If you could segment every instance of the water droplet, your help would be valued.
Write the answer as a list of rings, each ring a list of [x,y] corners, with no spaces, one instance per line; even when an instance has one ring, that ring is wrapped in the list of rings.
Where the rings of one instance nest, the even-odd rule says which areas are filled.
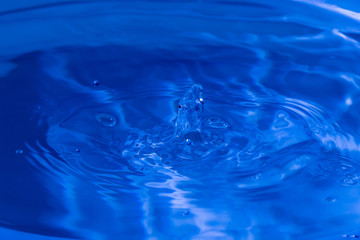
[[[330,203],[334,203],[338,200],[334,197],[326,197],[325,200],[325,202]]]
[[[100,85],[100,81],[98,80],[94,80],[93,82],[94,86],[99,86]]]
[[[353,105],[351,104],[353,103],[351,98],[349,96],[346,100],[346,102],[345,102],[347,106]]]
[[[184,210],[182,215],[185,216],[189,215],[190,213],[191,212],[187,209]]]
[[[96,118],[98,122],[102,124],[103,126],[107,127],[111,127],[115,126],[116,122],[116,118],[112,115],[107,113],[98,113],[100,114],[96,114]]]
[[[346,178],[342,180],[343,185],[348,186],[352,186],[357,184],[357,181],[351,178]]]
[[[22,149],[18,149],[14,152],[16,152],[16,154],[22,154],[23,152],[23,150]]]
[[[190,145],[191,144],[191,140],[190,139],[186,139],[186,144]]]

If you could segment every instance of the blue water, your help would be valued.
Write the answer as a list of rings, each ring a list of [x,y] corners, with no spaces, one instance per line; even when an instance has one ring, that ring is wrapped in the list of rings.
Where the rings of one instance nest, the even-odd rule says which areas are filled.
[[[303,240],[340,240],[360,238],[360,6],[357,0],[324,0],[228,1],[206,0],[70,1],[35,0],[31,1],[1,1],[0,6],[0,100],[1,104],[0,133],[0,239],[62,240],[175,239]]]

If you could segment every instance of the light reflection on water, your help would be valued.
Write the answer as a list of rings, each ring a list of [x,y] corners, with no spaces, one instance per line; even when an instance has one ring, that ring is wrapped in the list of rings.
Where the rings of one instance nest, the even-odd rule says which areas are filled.
[[[4,196],[1,204],[0,223],[6,228],[38,234],[34,239],[45,239],[49,236],[86,239],[332,239],[354,238],[358,236],[359,163],[358,70],[356,63],[359,55],[356,11],[334,3],[302,1],[268,3],[260,0],[255,3],[242,2],[196,1],[169,3],[150,1],[141,2],[141,7],[132,3],[102,2],[68,2],[18,7],[4,6],[0,15],[5,21],[0,30],[12,29],[1,42],[2,60],[0,64],[0,76],[4,84],[2,90],[3,116],[3,159],[12,159],[3,163],[2,171]],[[200,140],[186,142],[173,139],[180,99],[193,84],[201,84],[204,89],[204,110]],[[41,29],[47,34],[34,34]],[[17,190],[5,191],[9,186]]]

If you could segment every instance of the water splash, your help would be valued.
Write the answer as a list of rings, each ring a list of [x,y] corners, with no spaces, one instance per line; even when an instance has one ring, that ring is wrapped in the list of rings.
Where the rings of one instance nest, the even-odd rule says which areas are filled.
[[[2,124],[2,187],[0,225],[18,230],[84,239],[155,238],[188,239],[192,238],[253,239],[330,239],[358,237],[359,207],[359,140],[360,130],[358,81],[360,73],[355,63],[359,59],[358,5],[342,2],[337,5],[306,1],[247,2],[205,0],[197,1],[156,2],[143,1],[131,3],[108,1],[58,3],[26,7],[32,3],[22,3],[23,8],[2,10],[0,14],[4,19],[1,29],[5,32],[0,47],[2,54],[1,72],[3,113]],[[45,29],[48,34],[33,34],[35,29]],[[203,85],[205,93],[206,110],[203,103]]]
[[[203,88],[200,84],[195,84],[188,90],[182,98],[179,103],[179,107],[176,121],[174,134],[177,139],[191,139],[194,141],[201,140],[201,135],[203,116],[204,109]]]

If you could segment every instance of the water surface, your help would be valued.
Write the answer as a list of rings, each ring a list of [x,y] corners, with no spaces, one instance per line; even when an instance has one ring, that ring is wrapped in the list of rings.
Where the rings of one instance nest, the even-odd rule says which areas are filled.
[[[0,42],[0,95],[1,101],[0,236],[5,239],[239,239],[247,240],[272,239],[326,240],[359,238],[360,125],[359,116],[359,8],[356,1],[253,1],[217,1],[213,0],[191,1],[38,1],[0,4],[0,29],[3,33]]]

